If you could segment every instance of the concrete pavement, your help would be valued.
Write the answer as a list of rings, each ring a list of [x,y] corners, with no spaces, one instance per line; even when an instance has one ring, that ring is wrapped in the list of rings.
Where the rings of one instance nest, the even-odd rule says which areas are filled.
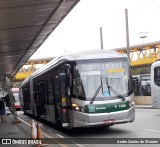
[[[23,139],[30,139],[31,133],[31,132],[29,129],[27,132],[25,128],[24,130],[23,121],[22,123],[12,124],[13,119],[13,115],[8,115],[6,116],[7,122],[8,123],[0,123],[0,138],[2,142],[2,139],[8,139],[12,138]],[[148,109],[152,109],[152,106],[150,105],[136,105],[136,108]],[[35,145],[22,144],[24,145],[20,144],[16,144],[15,146],[19,147],[23,146],[24,147],[33,146]],[[48,145],[49,147],[54,146],[58,146],[58,144],[53,144],[55,145],[50,144]],[[8,147],[9,146],[5,144],[1,144],[0,146],[4,147]],[[7,108],[6,113],[11,114],[9,110]]]
[[[2,143],[4,144],[0,144],[0,146],[4,147],[8,147],[10,143],[11,142],[13,141],[9,139],[15,138],[17,139],[22,138],[20,139],[29,138],[30,136],[30,134],[28,132],[24,131],[22,127],[18,124],[12,124],[13,118],[13,116],[12,115],[8,115],[6,116],[7,122],[8,123],[1,123],[1,120],[0,123],[0,135],[1,143]],[[32,146],[34,145],[23,144],[23,146],[24,147]],[[21,144],[17,144],[14,146],[20,147],[22,146]],[[8,109],[6,111],[7,115],[8,114],[10,113]],[[6,144],[6,141],[7,141],[8,144]],[[6,138],[7,140],[5,140]]]
[[[13,116],[9,110],[10,109],[6,108],[6,113],[11,115],[6,115],[7,123],[1,123],[1,120],[0,123],[0,147],[7,147],[11,145],[11,146],[22,147],[35,147],[35,145],[28,144],[29,139],[30,140],[32,141],[31,136],[31,127],[27,125],[23,122],[14,124],[12,124],[13,120]],[[69,146],[62,144],[64,145],[60,144],[48,144],[43,146],[52,147],[58,147],[60,146],[67,147]],[[7,142],[10,142],[11,139],[12,144],[5,144],[1,144],[3,143],[1,142],[6,143],[6,140],[4,139],[7,139]],[[17,144],[17,140],[19,141],[18,144]],[[57,142],[55,141],[54,141],[55,143]],[[16,144],[14,144],[12,143],[16,143]],[[15,139],[15,142],[14,141]]]

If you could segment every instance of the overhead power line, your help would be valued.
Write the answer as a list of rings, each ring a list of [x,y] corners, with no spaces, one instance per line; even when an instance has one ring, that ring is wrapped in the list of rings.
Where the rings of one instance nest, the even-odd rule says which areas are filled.
[[[158,0],[154,0],[150,2],[144,6],[139,9],[135,12],[128,17],[131,17],[135,15],[143,10]]]

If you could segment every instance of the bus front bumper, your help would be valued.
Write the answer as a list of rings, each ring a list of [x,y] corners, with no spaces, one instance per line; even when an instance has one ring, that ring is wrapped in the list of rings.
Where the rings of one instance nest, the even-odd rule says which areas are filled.
[[[70,113],[72,117],[71,121],[70,123],[71,127],[86,127],[103,126],[108,126],[116,124],[132,122],[135,120],[135,106],[133,106],[127,110],[120,111],[108,113],[100,113],[92,114],[84,113],[77,111],[71,111]]]

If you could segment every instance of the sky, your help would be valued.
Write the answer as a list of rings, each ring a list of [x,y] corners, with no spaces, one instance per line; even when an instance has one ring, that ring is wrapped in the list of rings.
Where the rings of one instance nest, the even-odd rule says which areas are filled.
[[[53,57],[65,54],[65,52],[70,53],[84,50],[93,49],[101,49],[100,38],[100,27],[102,27],[103,37],[103,49],[111,49],[118,48],[126,46],[126,32],[125,9],[129,10],[128,11],[129,35],[129,42],[130,46],[139,44],[152,42],[156,41],[160,41],[160,23],[159,19],[160,13],[160,0],[80,0],[80,1],[65,18],[40,47],[30,59],[40,58]],[[144,33],[147,37],[143,39],[139,37]]]

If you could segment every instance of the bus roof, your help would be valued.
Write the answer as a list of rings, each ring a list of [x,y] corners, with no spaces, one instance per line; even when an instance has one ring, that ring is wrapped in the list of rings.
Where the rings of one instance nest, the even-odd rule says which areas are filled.
[[[70,58],[74,58],[74,60],[83,59],[91,59],[96,58],[94,59],[98,58],[96,59],[101,58],[108,58],[123,57],[127,57],[127,56],[126,54],[122,54],[114,50],[105,50],[99,49],[95,49],[93,50],[88,50],[74,53],[70,54],[66,54],[66,57]]]
[[[160,61],[158,61],[154,62],[151,66],[151,68],[153,68],[159,66],[160,66]]]
[[[34,78],[44,73],[50,69],[66,61],[73,61],[80,60],[91,59],[95,59],[112,58],[127,58],[127,55],[126,54],[122,54],[114,50],[94,49],[95,50],[90,50],[78,52],[69,54],[64,54],[66,55],[59,56],[50,61],[50,62],[40,69],[36,71],[23,81],[21,85],[23,85],[28,82],[30,78]]]

